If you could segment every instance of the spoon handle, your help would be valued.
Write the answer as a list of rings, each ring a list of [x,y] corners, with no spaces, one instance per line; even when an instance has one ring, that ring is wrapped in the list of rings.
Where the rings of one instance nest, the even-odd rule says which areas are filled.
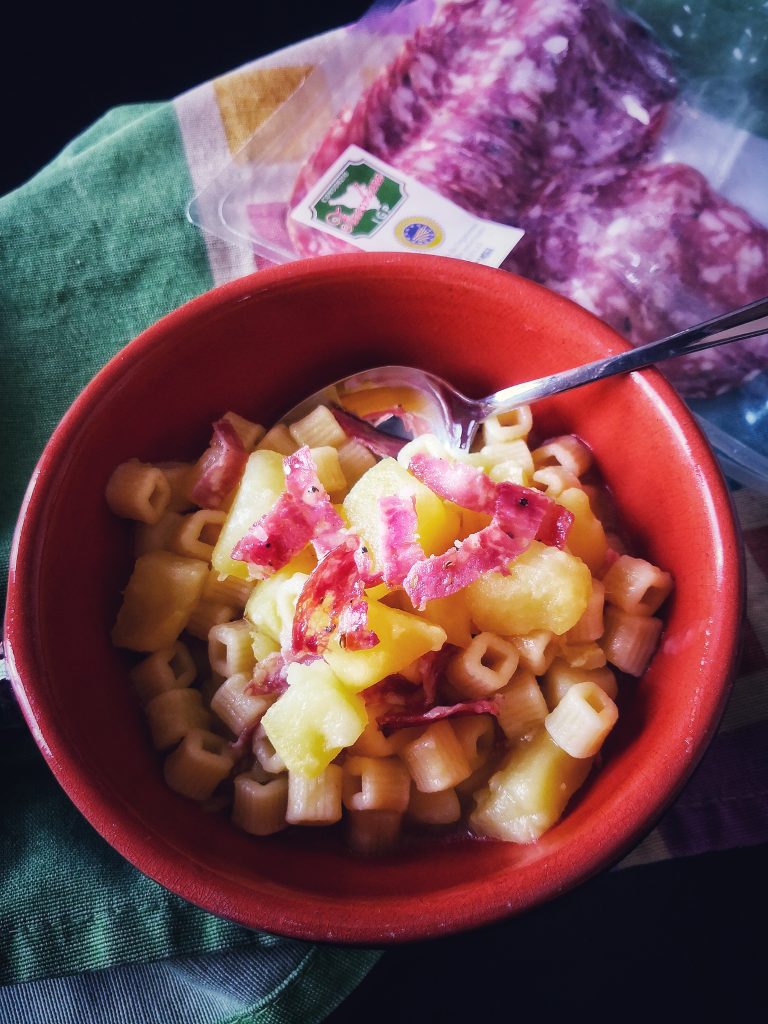
[[[764,298],[663,339],[652,342],[606,358],[536,380],[519,384],[502,390],[484,400],[487,408],[483,415],[503,413],[523,404],[584,385],[616,374],[643,368],[670,358],[699,351],[722,344],[768,333],[768,298]]]

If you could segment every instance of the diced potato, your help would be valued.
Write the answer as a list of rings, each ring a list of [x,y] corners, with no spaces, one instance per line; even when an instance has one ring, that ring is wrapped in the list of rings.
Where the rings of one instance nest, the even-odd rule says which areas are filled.
[[[392,589],[385,583],[381,583],[367,589],[366,594],[369,599],[380,601],[392,593],[395,606],[399,606],[396,601],[400,596],[405,597],[404,592]],[[411,608],[405,610],[412,610],[412,605]]]
[[[230,556],[233,548],[255,522],[272,508],[284,488],[283,460],[281,455],[273,451],[257,450],[249,458],[231,508],[220,534],[212,555],[212,564],[219,574],[244,579],[248,579],[248,568],[245,562],[233,560]]]
[[[368,603],[368,627],[377,634],[380,642],[372,648],[360,650],[345,650],[340,647],[337,640],[332,640],[324,655],[326,661],[341,681],[352,690],[359,691],[365,689],[391,674],[399,672],[415,660],[428,652],[440,650],[446,640],[446,632],[441,627],[425,621],[421,617],[389,607],[371,599]]]
[[[460,515],[460,527],[457,539],[464,539],[471,534],[478,532],[490,525],[492,517],[486,513],[465,509],[459,509]]]
[[[258,631],[280,644],[290,634],[297,600],[312,567],[307,564],[307,558],[302,554],[293,559],[287,566],[267,579],[257,583],[246,605],[244,616]],[[297,571],[301,567],[308,571]]]
[[[252,638],[252,650],[256,661],[259,662],[267,658],[271,654],[280,651],[280,645],[274,638],[259,630],[254,629],[251,634]]]
[[[447,642],[459,647],[467,647],[472,640],[471,625],[471,618],[464,591],[459,591],[444,598],[435,599],[428,602],[420,615],[427,620],[441,627],[446,631]]]
[[[442,500],[401,466],[395,459],[388,458],[381,461],[364,475],[351,489],[343,504],[352,530],[363,538],[374,558],[375,564],[379,562],[380,541],[379,537],[380,521],[378,501],[381,497],[394,495],[415,496],[418,525],[418,539],[426,554],[439,554],[448,549],[458,534],[459,526],[459,515],[455,508]]]
[[[343,748],[352,745],[362,733],[368,721],[365,702],[341,682],[325,662],[317,661],[308,665],[292,664],[288,670],[288,688],[267,711],[262,719],[262,725],[270,741],[290,772],[316,777],[324,770]]]
[[[565,490],[557,497],[556,501],[574,514],[574,520],[567,537],[567,546],[569,551],[584,561],[593,574],[597,574],[603,566],[607,550],[607,543],[602,525],[592,512],[587,494],[581,488],[573,487]]]
[[[492,776],[487,787],[476,795],[476,808],[470,816],[470,826],[480,834],[517,843],[532,843],[559,820],[570,798],[587,778],[593,759],[577,759],[572,757],[554,743],[543,727],[529,741],[522,741],[507,756],[500,770]]]
[[[524,552],[510,563],[508,576],[496,572],[485,575],[466,588],[468,609],[477,629],[504,635],[524,635],[543,628],[559,636],[572,627],[583,614],[592,590],[592,579],[588,568],[580,559],[564,551],[534,541]]]
[[[111,637],[116,646],[143,652],[157,651],[173,645],[186,624],[192,610],[197,603],[205,583],[208,567],[205,562],[181,556],[161,549],[138,557],[128,583]]]

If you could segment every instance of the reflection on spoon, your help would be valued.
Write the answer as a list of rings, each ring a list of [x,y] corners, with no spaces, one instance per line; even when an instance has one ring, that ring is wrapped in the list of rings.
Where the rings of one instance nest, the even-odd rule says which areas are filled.
[[[519,406],[617,374],[643,368],[667,359],[768,332],[768,297],[663,339],[587,364],[533,381],[517,384],[481,399],[469,399],[440,377],[414,367],[394,366],[379,367],[349,376],[317,392],[296,406],[281,419],[289,423],[311,411],[319,404],[339,406],[380,435],[386,432],[376,429],[386,422],[388,432],[394,416],[401,424],[400,437],[430,432],[452,446],[469,449],[482,421],[489,416],[507,413]]]

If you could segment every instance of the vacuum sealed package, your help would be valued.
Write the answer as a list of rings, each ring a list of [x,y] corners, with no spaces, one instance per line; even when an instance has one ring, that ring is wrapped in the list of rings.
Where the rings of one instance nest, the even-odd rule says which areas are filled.
[[[768,15],[763,2],[628,0],[621,6],[604,0],[407,0],[398,4],[378,4],[356,25],[340,35],[339,45],[190,206],[190,219],[209,231],[250,248],[257,259],[278,262],[339,251],[406,250],[472,260],[518,273],[565,295],[603,318],[635,345],[662,337],[768,295],[768,92],[763,68],[768,60]],[[662,368],[695,411],[732,478],[768,493],[768,334],[670,361]]]

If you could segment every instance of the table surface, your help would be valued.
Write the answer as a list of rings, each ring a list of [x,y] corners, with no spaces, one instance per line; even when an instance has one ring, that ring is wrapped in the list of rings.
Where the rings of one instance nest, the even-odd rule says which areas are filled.
[[[764,1005],[765,922],[768,911],[768,850],[754,847],[607,873],[521,918],[464,935],[398,947],[388,952],[354,994],[328,1018],[334,1024],[476,1019],[531,1012],[547,1021],[553,1011],[607,1015],[618,1011],[625,1021],[656,1013],[663,1019],[682,1010],[687,1021],[700,1012],[727,1012],[730,1020]],[[161,5],[135,5],[119,17],[119,30],[103,12],[97,17],[67,5],[47,14],[44,29],[37,25],[41,13],[30,7],[16,10],[15,44],[3,56],[6,144],[0,166],[0,195],[23,183],[81,131],[114,105],[169,99],[188,88],[289,43],[358,18],[369,5],[362,0],[332,0],[322,5],[285,0],[279,5],[254,4],[203,25],[188,7],[182,22],[177,11],[158,10]]]

